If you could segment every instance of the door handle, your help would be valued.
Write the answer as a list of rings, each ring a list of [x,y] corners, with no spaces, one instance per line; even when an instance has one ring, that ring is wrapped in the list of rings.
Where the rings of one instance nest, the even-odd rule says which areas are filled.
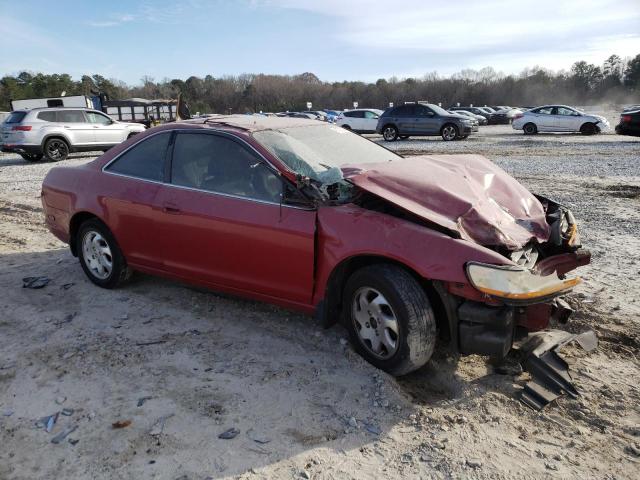
[[[180,214],[181,210],[174,204],[169,204],[169,203],[163,205],[163,210],[165,213],[172,214]]]
[[[95,125],[93,127],[94,129],[101,128],[99,126]]]

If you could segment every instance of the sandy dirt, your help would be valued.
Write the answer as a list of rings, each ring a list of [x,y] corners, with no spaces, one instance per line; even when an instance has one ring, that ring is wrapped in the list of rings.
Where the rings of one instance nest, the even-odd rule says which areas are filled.
[[[463,142],[411,139],[390,146],[406,153],[483,153],[532,189],[570,204],[578,218],[584,245],[593,251],[593,264],[581,270],[585,281],[568,299],[578,311],[564,328],[577,331],[595,329],[601,341],[598,350],[588,354],[571,345],[563,350],[581,394],[577,401],[564,396],[539,413],[526,408],[517,398],[529,375],[498,376],[482,356],[457,357],[441,346],[426,368],[397,380],[369,365],[352,351],[341,326],[323,330],[312,318],[266,305],[198,290],[175,282],[139,274],[123,288],[110,291],[97,288],[86,279],[75,257],[44,228],[39,197],[41,179],[54,164],[29,164],[12,155],[0,155],[0,454],[0,479],[95,479],[316,478],[320,479],[433,478],[636,478],[640,467],[640,322],[640,139],[615,136],[543,135],[527,138],[507,127],[483,127],[480,134]],[[52,281],[40,291],[22,288],[23,276],[48,276]],[[72,408],[72,415],[60,414],[50,433],[35,425],[39,419]],[[74,166],[93,157],[81,154],[62,163]],[[232,427],[240,431],[234,439],[217,438]],[[57,445],[52,438],[76,427]],[[113,423],[131,421],[125,428],[114,428]]]

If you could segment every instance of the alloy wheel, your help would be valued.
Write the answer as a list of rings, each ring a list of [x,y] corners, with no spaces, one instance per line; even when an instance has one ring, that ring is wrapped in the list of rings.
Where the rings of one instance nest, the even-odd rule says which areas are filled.
[[[456,138],[457,133],[455,128],[451,125],[448,125],[444,127],[442,131],[442,135],[443,139],[448,141],[453,140]]]
[[[57,160],[66,158],[68,154],[68,148],[65,142],[61,140],[54,140],[47,143],[47,156],[52,159]]]
[[[100,233],[91,230],[85,233],[82,241],[83,259],[89,271],[97,278],[101,280],[107,279],[110,275],[113,269],[113,258],[111,250],[107,242]]]
[[[363,346],[372,354],[381,359],[386,359],[392,357],[398,349],[399,337],[398,321],[394,312],[386,298],[377,290],[370,287],[362,287],[354,293],[352,304],[352,320],[359,339]]]
[[[394,127],[388,127],[384,128],[383,134],[383,138],[387,141],[392,141],[396,139],[396,131]]]

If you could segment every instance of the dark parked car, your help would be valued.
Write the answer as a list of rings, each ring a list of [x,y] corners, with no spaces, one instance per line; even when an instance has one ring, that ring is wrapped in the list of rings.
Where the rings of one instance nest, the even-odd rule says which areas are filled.
[[[629,135],[640,136],[640,106],[636,106],[636,110],[624,110],[620,117],[620,122],[615,128],[616,133],[623,135]]]
[[[398,137],[421,136],[442,136],[443,140],[448,141],[467,138],[473,132],[478,131],[478,124],[472,120],[448,112],[437,105],[413,103],[390,108],[384,111],[378,120],[376,132],[383,135],[385,141],[395,141]]]
[[[479,115],[477,115],[468,111],[464,110],[451,110],[448,112],[471,118],[477,121],[479,125],[487,125],[488,123],[486,117]]]
[[[491,123],[491,120],[492,114],[486,111],[481,109],[478,107],[452,107],[448,110],[453,111],[460,110],[464,110],[472,113],[478,115],[485,117],[487,119],[488,123]]]
[[[159,126],[131,138],[90,163],[51,169],[43,182],[41,197],[46,225],[54,235],[69,245],[89,280],[102,288],[114,288],[127,280],[135,269],[316,315],[326,326],[340,321],[348,329],[355,349],[376,366],[398,376],[419,368],[428,361],[438,340],[463,353],[505,357],[517,335],[544,329],[563,310],[555,298],[572,289],[581,279],[565,277],[568,272],[589,262],[589,253],[581,249],[574,217],[565,207],[530,192],[496,165],[479,155],[402,157],[365,138],[334,125],[305,119],[235,115],[204,118]]]

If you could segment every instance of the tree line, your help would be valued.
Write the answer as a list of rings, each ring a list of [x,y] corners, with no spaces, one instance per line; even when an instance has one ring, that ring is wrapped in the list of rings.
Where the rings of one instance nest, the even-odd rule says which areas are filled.
[[[67,95],[88,95],[103,93],[113,100],[140,97],[150,99],[175,99],[179,93],[183,94],[192,112],[223,113],[272,112],[306,110],[306,102],[312,102],[314,109],[350,109],[355,101],[362,107],[385,108],[391,102],[398,104],[408,101],[427,101],[448,106],[457,104],[531,106],[547,103],[564,103],[578,105],[640,103],[640,53],[633,58],[623,59],[617,55],[612,55],[600,66],[581,61],[575,62],[569,71],[556,72],[540,67],[527,68],[519,74],[505,75],[489,67],[478,70],[467,69],[446,78],[432,72],[420,78],[399,78],[380,79],[373,83],[357,81],[325,82],[312,73],[284,75],[247,74],[216,77],[208,75],[203,78],[192,76],[185,80],[168,78],[158,81],[145,75],[139,85],[131,86],[119,80],[106,78],[100,75],[83,75],[79,81],[66,74],[49,74],[22,72],[15,76],[4,76],[0,81],[0,110],[10,110],[10,100]]]

